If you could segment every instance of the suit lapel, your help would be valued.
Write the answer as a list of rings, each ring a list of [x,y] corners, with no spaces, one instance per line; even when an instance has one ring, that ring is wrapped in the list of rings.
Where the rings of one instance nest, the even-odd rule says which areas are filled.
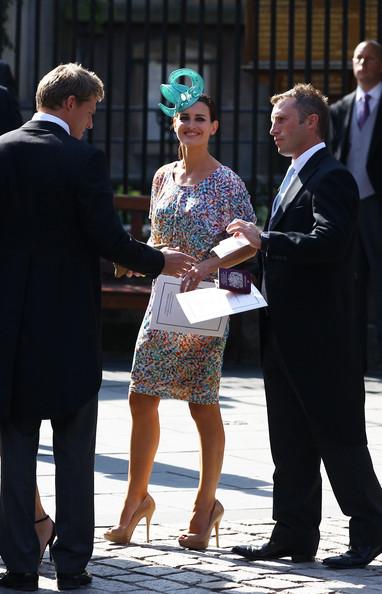
[[[350,125],[354,107],[355,101],[356,93],[355,91],[349,95],[345,98],[344,97],[345,109],[344,126],[344,130],[348,130]]]
[[[343,98],[344,116],[343,123],[340,134],[343,136],[343,139],[339,146],[340,150],[335,156],[342,162],[345,163],[346,161],[350,146],[350,132],[351,122],[353,114],[353,110],[355,105],[356,91]]]
[[[284,215],[287,209],[295,199],[299,193],[316,170],[321,160],[329,154],[328,148],[323,148],[316,152],[307,162],[290,185],[275,215],[272,220],[272,223],[269,227],[269,231],[274,230],[277,225]]]
[[[377,108],[377,113],[373,132],[369,149],[368,160],[377,149],[381,142],[382,137],[381,133],[382,127],[382,93]]]

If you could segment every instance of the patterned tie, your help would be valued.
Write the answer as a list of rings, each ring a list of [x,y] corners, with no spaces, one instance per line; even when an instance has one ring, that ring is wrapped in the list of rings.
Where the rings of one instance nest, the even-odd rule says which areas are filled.
[[[368,94],[364,94],[364,99],[362,104],[362,108],[359,112],[358,119],[358,125],[361,130],[366,121],[370,114],[370,110],[369,103],[371,96]]]
[[[290,166],[281,184],[278,192],[274,199],[272,206],[271,217],[269,222],[269,226],[270,225],[286,192],[289,186],[293,176],[295,173],[295,169],[291,166]]]

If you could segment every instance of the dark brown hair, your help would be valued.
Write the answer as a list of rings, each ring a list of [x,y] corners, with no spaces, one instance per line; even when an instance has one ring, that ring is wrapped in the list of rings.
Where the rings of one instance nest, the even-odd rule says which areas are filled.
[[[200,102],[204,103],[209,109],[209,111],[211,122],[217,120],[217,116],[216,107],[214,100],[208,95],[204,93],[203,92],[195,103]],[[177,154],[178,154],[178,159],[181,160],[183,159],[181,144],[179,143]]]
[[[208,95],[204,93],[199,97],[198,102],[201,102],[207,105],[209,109],[210,116],[211,122],[215,121],[217,118],[216,111],[216,107],[215,103],[212,98]]]

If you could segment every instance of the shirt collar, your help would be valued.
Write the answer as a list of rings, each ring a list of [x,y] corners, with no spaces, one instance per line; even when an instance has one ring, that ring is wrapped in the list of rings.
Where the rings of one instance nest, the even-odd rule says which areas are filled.
[[[54,123],[59,125],[60,126],[70,135],[70,130],[69,125],[65,121],[58,117],[44,112],[40,112],[38,111],[33,115],[32,120],[45,121],[53,122]]]
[[[366,92],[362,90],[360,86],[357,87],[356,92],[356,100],[357,102],[362,99],[363,99],[364,95],[367,94],[371,96],[373,100],[371,104],[376,105],[378,102],[382,93],[382,82],[381,80],[378,84],[368,91]],[[372,105],[369,106],[372,107]]]
[[[326,144],[323,142],[319,142],[319,143],[311,147],[303,153],[296,159],[292,160],[291,164],[297,173],[299,173],[309,159],[318,151],[326,147]]]

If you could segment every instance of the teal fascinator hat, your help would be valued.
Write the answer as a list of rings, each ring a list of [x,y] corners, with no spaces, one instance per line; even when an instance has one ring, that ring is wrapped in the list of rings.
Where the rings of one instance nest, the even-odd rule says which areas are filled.
[[[176,113],[183,111],[197,102],[204,89],[204,80],[198,73],[188,68],[181,68],[170,73],[168,81],[169,84],[161,84],[160,89],[162,94],[169,102],[174,104],[174,107],[168,107],[160,103],[158,104],[163,113],[170,117],[174,117]],[[174,82],[182,76],[186,76],[190,78],[192,83],[191,86],[181,84]]]

